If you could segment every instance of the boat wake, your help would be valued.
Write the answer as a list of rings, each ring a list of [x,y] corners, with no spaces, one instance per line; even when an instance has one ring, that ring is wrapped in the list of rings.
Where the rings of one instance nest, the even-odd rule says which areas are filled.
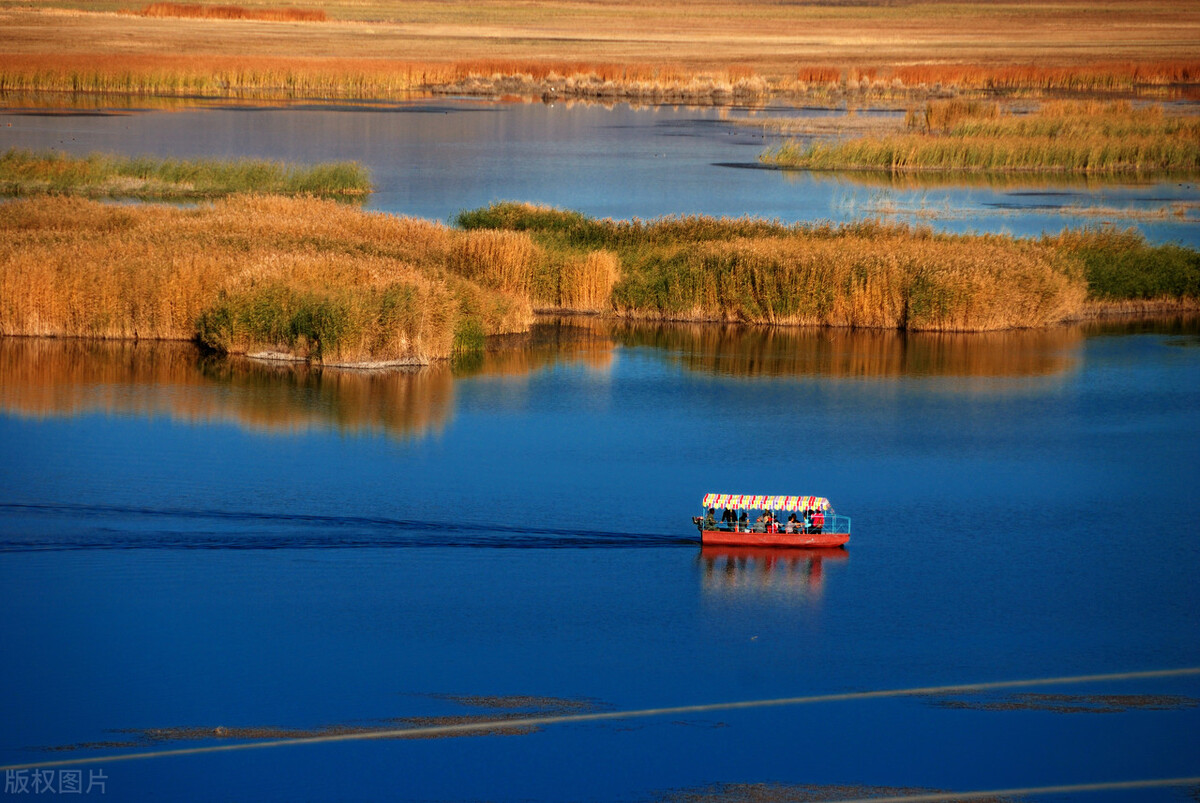
[[[532,527],[518,523],[425,521],[378,517],[272,513],[221,510],[173,509],[81,504],[38,504],[0,503],[0,552],[57,551],[95,549],[213,549],[400,548],[463,547],[537,549],[560,548],[622,548],[652,546],[697,545],[699,540],[674,533],[623,532],[576,528]]]

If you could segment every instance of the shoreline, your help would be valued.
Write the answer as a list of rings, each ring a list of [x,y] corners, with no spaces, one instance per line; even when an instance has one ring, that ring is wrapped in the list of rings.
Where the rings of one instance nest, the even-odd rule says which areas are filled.
[[[1020,327],[1001,330],[975,331],[911,331],[904,328],[733,321],[715,319],[675,319],[555,308],[534,310],[534,324],[579,319],[619,324],[623,322],[643,325],[692,326],[717,329],[732,327],[750,330],[825,331],[891,334],[926,337],[944,335],[987,337],[1020,332],[1047,332],[1093,322],[1151,323],[1200,313],[1200,299],[1160,299],[1134,302],[1088,302],[1081,313],[1041,327]],[[452,362],[456,355],[427,358],[423,361],[411,358],[382,361],[322,361],[289,353],[272,351],[246,352],[223,352],[207,347],[196,338],[113,337],[57,334],[0,334],[0,342],[9,339],[26,341],[123,343],[131,345],[190,344],[200,351],[228,359],[243,360],[264,365],[293,366],[365,373],[376,372],[411,372]],[[530,332],[489,335],[483,350],[489,353],[505,351],[517,347]]]
[[[24,80],[7,74],[0,67],[0,110],[29,108],[20,101],[40,97],[78,100],[51,108],[91,108],[85,101],[110,98],[132,102],[305,104],[394,103],[415,100],[459,97],[476,101],[553,104],[557,102],[609,105],[624,103],[640,107],[677,106],[765,109],[773,105],[798,108],[811,104],[835,109],[847,105],[869,107],[873,104],[920,103],[937,100],[1000,100],[1031,101],[1060,99],[1200,103],[1200,82],[1143,83],[1114,88],[1101,86],[1064,90],[1017,86],[999,89],[982,86],[947,84],[899,86],[889,82],[851,86],[842,79],[799,86],[775,85],[764,79],[728,82],[703,72],[689,77],[686,82],[657,84],[639,80],[620,81],[596,80],[584,75],[577,80],[536,81],[522,75],[483,76],[443,83],[423,83],[363,91],[324,87],[301,93],[286,87],[286,79],[270,85],[237,87],[224,84],[218,91],[199,86],[182,91],[163,90],[149,83],[131,86],[128,81],[111,86],[99,75],[84,88],[68,83]],[[854,73],[855,68],[838,68],[839,72]]]

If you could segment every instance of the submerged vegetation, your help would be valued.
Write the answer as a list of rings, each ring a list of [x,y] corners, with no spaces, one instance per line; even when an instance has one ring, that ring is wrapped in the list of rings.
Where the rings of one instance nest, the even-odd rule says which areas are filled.
[[[534,309],[609,313],[629,318],[965,332],[1044,326],[1086,314],[1089,302],[1196,302],[1200,297],[1200,253],[1175,246],[1152,247],[1134,232],[1076,231],[1034,241],[995,235],[952,235],[885,223],[790,225],[756,219],[666,218],[650,222],[598,220],[573,212],[505,202],[459,215],[459,227],[374,213],[312,198],[242,195],[192,209],[157,206],[116,207],[78,198],[45,197],[0,204],[0,335],[40,335],[140,339],[196,339],[217,350],[331,363],[416,363],[480,353],[489,335],[528,331]]]
[[[249,192],[341,198],[362,196],[370,192],[371,186],[366,169],[357,163],[347,162],[300,166],[261,160],[186,160],[152,157],[125,157],[98,153],[79,158],[54,151],[36,152],[11,148],[0,156],[0,195],[25,196],[45,194],[111,198],[174,200],[196,200]]]
[[[834,142],[786,143],[763,154],[762,161],[783,167],[828,170],[939,171],[1189,175],[1200,175],[1200,117],[1169,114],[1159,105],[1135,106],[1127,102],[1059,101],[1044,103],[1031,112],[1008,108],[994,101],[934,101],[907,114],[907,132],[863,137]]]

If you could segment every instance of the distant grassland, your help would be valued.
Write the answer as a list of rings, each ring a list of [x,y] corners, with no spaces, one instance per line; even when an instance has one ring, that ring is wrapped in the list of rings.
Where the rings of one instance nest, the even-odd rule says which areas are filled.
[[[956,172],[1045,172],[1050,173],[1200,175],[1200,117],[1167,114],[1160,105],[1135,106],[1127,102],[1061,101],[1044,103],[1031,113],[1017,113],[991,101],[934,101],[907,116],[908,133],[867,136],[834,142],[788,143],[763,153],[762,161],[783,167],[823,170],[941,171]]]
[[[0,0],[5,36],[0,43],[0,93],[59,91],[274,98],[393,98],[411,90],[672,102],[729,103],[781,95],[871,99],[964,93],[1147,92],[1159,96],[1195,93],[1200,71],[1195,45],[1200,32],[1200,6],[1180,0],[1062,0],[1053,4],[1013,0],[914,0],[910,2],[817,3],[762,0],[694,0],[684,14],[664,15],[660,6],[643,0],[514,2],[507,0],[414,0],[400,4],[374,0],[336,0],[306,8],[276,1],[156,3],[139,10],[117,0]]]
[[[40,335],[127,339],[197,339],[220,352],[273,354],[327,363],[419,363],[482,350],[487,335],[527,331],[535,309],[604,313],[643,319],[971,332],[1043,326],[1085,315],[1090,302],[1168,301],[1195,304],[1200,295],[1200,254],[1187,248],[1151,246],[1134,233],[1078,232],[1034,241],[1001,236],[953,235],[884,224],[788,225],[753,219],[668,218],[650,222],[595,220],[574,212],[503,203],[459,215],[460,230],[427,221],[391,217],[312,198],[234,196],[192,210],[161,206],[113,206],[76,198],[44,197],[0,204],[0,335]]]
[[[134,158],[102,154],[77,157],[51,151],[35,152],[11,148],[0,156],[0,195],[21,196],[48,194],[111,198],[195,200],[248,192],[326,197],[360,197],[370,192],[371,186],[367,170],[357,163],[335,163],[301,166],[262,160],[184,160],[146,156]]]

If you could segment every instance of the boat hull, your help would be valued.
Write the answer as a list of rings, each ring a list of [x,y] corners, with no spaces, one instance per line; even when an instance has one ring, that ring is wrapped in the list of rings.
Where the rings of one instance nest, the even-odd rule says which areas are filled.
[[[849,533],[766,533],[739,531],[713,530],[702,530],[702,545],[802,548],[831,548],[844,546],[850,538]]]

